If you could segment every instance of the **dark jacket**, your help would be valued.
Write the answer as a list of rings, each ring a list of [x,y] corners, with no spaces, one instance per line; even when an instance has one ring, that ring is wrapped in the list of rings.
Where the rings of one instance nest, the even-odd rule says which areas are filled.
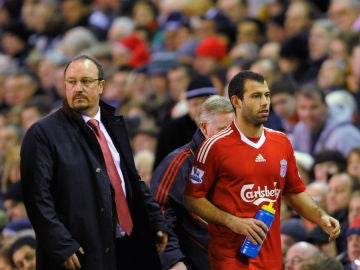
[[[35,231],[37,240],[37,268],[46,270],[61,269],[61,264],[81,246],[85,250],[85,255],[78,255],[83,269],[92,270],[112,270],[119,269],[116,265],[115,235],[114,230],[116,222],[113,212],[112,190],[99,144],[94,134],[83,120],[80,114],[73,111],[64,103],[64,107],[37,122],[29,129],[24,138],[21,151],[21,171],[25,205],[30,219]],[[122,170],[126,185],[128,202],[134,225],[133,231],[130,238],[129,249],[134,261],[132,269],[160,269],[160,265],[154,239],[156,230],[168,231],[157,205],[153,200],[150,193],[136,171],[123,117],[113,115],[113,108],[101,102],[101,119],[120,154]]]
[[[166,123],[160,130],[157,140],[158,141],[157,146],[155,160],[154,165],[155,169],[159,164],[169,153],[177,148],[182,146],[190,141],[193,135],[197,128],[196,123],[190,118],[189,113],[185,115],[180,117],[172,120]]]
[[[185,187],[194,159],[194,155],[199,146],[204,140],[204,136],[198,128],[191,141],[191,142],[171,152],[159,165],[154,172],[151,181],[150,189],[161,208],[161,210],[173,231],[169,233],[169,242],[165,251],[160,256],[163,269],[168,269],[177,262],[181,261],[185,262],[190,270],[205,270],[210,269],[207,250],[208,246],[208,231],[207,224],[198,217],[189,213],[183,205],[183,194]]]

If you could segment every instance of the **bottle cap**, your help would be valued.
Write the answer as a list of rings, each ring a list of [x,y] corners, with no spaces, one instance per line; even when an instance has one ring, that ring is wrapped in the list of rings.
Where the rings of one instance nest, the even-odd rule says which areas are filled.
[[[275,214],[275,209],[273,207],[273,202],[271,202],[267,205],[263,205],[262,208],[263,209],[273,214]]]

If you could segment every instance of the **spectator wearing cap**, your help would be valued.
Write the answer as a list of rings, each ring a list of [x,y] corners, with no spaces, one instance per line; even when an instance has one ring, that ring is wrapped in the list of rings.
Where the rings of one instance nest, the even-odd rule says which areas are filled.
[[[321,227],[317,226],[316,226],[307,234],[306,241],[313,244],[314,245],[319,248],[319,250],[323,252],[329,256],[330,257],[335,258],[338,254],[336,243],[335,241],[330,241],[329,243],[329,238],[327,234],[322,231]]]
[[[127,65],[134,69],[142,66],[148,64],[151,59],[151,55],[149,50],[146,46],[143,40],[134,33],[133,33],[121,39],[117,42],[113,44],[112,51],[113,62],[114,66],[119,67]]]
[[[218,36],[214,35],[209,37],[202,39],[195,50],[194,67],[195,71],[200,74],[205,75],[210,75],[214,73],[219,67],[223,66],[227,57],[228,52],[226,43]]]
[[[4,206],[8,215],[10,219],[10,221],[14,221],[20,219],[27,218],[27,214],[24,203],[21,182],[17,181],[9,187],[9,188],[3,195],[3,200]]]
[[[314,155],[314,162],[311,171],[313,179],[318,182],[322,182],[327,183],[332,175],[337,174],[335,173],[345,172],[346,168],[346,160],[343,154],[336,150],[325,149],[320,151]]]
[[[343,252],[337,257],[339,261],[343,264],[345,270],[353,270],[353,269],[357,270],[360,264],[359,265],[360,251],[360,216],[357,216],[346,231],[347,247],[346,251]]]
[[[294,217],[282,221],[281,224],[281,242],[283,258],[285,258],[286,253],[290,246],[297,242],[304,241],[306,240],[306,233],[307,235],[306,229],[301,219]]]
[[[189,110],[187,114],[181,117],[171,120],[160,128],[156,152],[154,166],[156,167],[168,153],[180,146],[185,144],[190,141],[197,127],[196,118],[202,103],[210,96],[218,93],[218,90],[214,86],[210,78],[205,75],[197,74],[199,75],[194,75],[189,84],[185,95],[188,105]]]
[[[155,118],[155,122],[157,126],[161,126],[167,122],[171,119],[171,110],[175,103],[175,101],[170,94],[167,76],[168,71],[177,64],[177,60],[176,53],[172,52],[158,52],[152,54],[151,60],[147,66],[147,71],[148,79],[150,90],[150,94],[149,98],[152,102],[147,102],[145,105],[146,110],[151,116]]]

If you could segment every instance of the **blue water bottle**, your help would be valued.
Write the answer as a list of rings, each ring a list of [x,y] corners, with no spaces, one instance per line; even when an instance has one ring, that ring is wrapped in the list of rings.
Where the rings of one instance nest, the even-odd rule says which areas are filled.
[[[255,216],[255,219],[260,220],[265,223],[268,228],[270,229],[270,227],[274,219],[275,214],[275,210],[273,207],[273,203],[271,202],[270,201],[269,205],[265,205],[259,210]],[[240,252],[245,255],[252,258],[256,258],[261,247],[261,245],[259,244],[253,244],[247,237],[240,249]]]

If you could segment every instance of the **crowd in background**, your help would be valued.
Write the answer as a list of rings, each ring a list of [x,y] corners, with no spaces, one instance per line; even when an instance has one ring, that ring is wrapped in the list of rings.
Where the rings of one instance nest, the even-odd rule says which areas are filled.
[[[234,75],[243,70],[251,70],[264,75],[271,91],[272,111],[266,126],[286,133],[293,144],[300,172],[313,199],[341,222],[343,233],[337,241],[329,243],[326,236],[314,225],[300,218],[287,205],[283,204],[282,225],[285,270],[308,261],[319,250],[327,256],[317,257],[313,264],[326,265],[326,260],[340,261],[345,267],[355,267],[354,260],[360,257],[360,209],[360,0],[354,0],[180,0],[0,0],[0,171],[1,211],[0,220],[1,234],[0,269],[34,269],[35,246],[33,240],[34,235],[24,207],[20,184],[20,147],[23,135],[33,122],[61,107],[64,94],[64,67],[69,59],[79,54],[86,54],[96,58],[104,65],[106,83],[102,99],[116,108],[117,113],[125,115],[136,165],[140,175],[149,185],[153,170],[169,152],[190,141],[197,127],[196,116],[200,105],[185,96],[194,74],[206,75],[221,95],[227,96],[227,84]],[[18,251],[31,253],[29,264],[24,256],[15,256]],[[326,269],[322,268],[307,268],[306,263],[302,269]]]

